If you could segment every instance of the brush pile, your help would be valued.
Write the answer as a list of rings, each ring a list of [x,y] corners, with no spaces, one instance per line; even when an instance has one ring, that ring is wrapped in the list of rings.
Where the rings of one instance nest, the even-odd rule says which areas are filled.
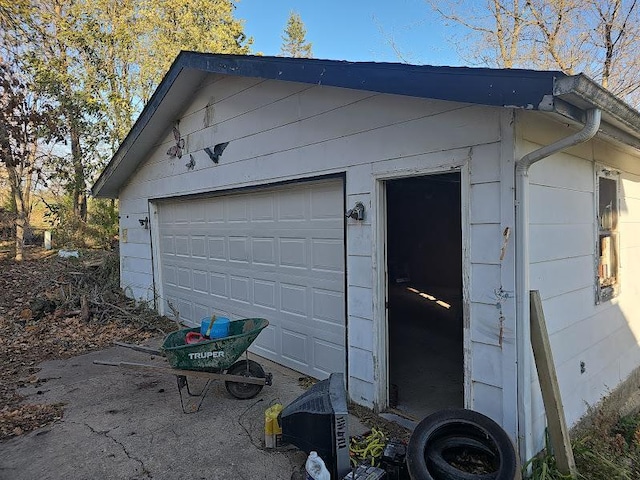
[[[164,335],[176,328],[174,323],[156,314],[148,305],[137,303],[126,297],[119,287],[119,259],[117,253],[98,251],[81,252],[80,258],[59,258],[55,253],[31,250],[26,261],[17,263],[9,259],[0,259],[0,377],[0,440],[25,433],[61,418],[63,411],[62,405],[24,404],[17,390],[26,384],[39,385],[43,381],[37,377],[38,364],[46,360],[70,357],[111,346],[114,340],[142,341],[156,335]]]

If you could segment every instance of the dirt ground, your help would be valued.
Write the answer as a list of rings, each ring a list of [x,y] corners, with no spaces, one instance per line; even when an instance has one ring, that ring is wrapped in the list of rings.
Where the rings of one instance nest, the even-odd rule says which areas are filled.
[[[37,387],[47,381],[38,377],[38,365],[46,360],[63,359],[110,347],[117,340],[136,343],[167,334],[177,328],[175,323],[132,301],[123,295],[119,287],[118,252],[92,251],[80,251],[80,257],[62,258],[55,252],[36,247],[28,247],[25,261],[18,263],[13,261],[8,251],[0,248],[0,441],[27,433],[59,420],[64,414],[64,404],[24,403],[17,390],[26,386]],[[365,408],[350,404],[350,411],[358,417],[365,426],[382,430],[388,437],[408,441],[411,432],[400,425],[382,418]],[[306,377],[300,377],[299,384],[307,389],[314,381]]]
[[[60,258],[56,252],[29,246],[25,261],[17,263],[12,260],[8,251],[0,249],[0,440],[21,435],[60,419],[65,412],[62,404],[24,404],[16,390],[26,385],[37,386],[43,382],[38,376],[38,365],[46,360],[67,358],[111,346],[114,340],[142,341],[154,336],[163,335],[177,328],[174,323],[133,302],[122,295],[118,287],[118,253],[101,251],[82,251],[79,258]]]

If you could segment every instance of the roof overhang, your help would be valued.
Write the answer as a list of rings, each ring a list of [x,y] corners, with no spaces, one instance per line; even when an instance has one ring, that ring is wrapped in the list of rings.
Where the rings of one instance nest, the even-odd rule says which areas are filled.
[[[209,74],[217,74],[295,82],[474,104],[554,112],[577,121],[582,121],[586,109],[601,108],[608,136],[640,149],[640,114],[584,75],[568,77],[561,72],[508,69],[426,66],[386,63],[352,62],[329,60],[210,54],[184,51],[180,53],[145,107],[129,133],[92,188],[93,195],[103,197],[117,197],[121,188],[160,139],[168,134],[175,120],[182,114],[190,96]]]
[[[557,113],[582,124],[585,124],[585,112],[590,109],[601,109],[602,119],[599,132],[613,140],[640,150],[640,113],[584,74],[555,79],[553,93],[539,106],[539,110]]]

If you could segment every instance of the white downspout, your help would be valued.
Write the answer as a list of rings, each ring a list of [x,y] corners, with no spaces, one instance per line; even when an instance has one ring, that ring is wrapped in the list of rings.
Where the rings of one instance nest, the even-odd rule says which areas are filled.
[[[591,109],[586,112],[586,122],[581,130],[570,136],[531,152],[516,162],[515,182],[516,190],[515,216],[516,216],[516,316],[517,342],[518,430],[520,455],[523,461],[530,459],[537,452],[533,452],[531,403],[532,355],[530,335],[529,314],[530,303],[529,298],[529,279],[530,273],[529,250],[529,169],[531,165],[547,157],[573,146],[590,140],[598,131],[600,125],[601,113],[600,109]]]

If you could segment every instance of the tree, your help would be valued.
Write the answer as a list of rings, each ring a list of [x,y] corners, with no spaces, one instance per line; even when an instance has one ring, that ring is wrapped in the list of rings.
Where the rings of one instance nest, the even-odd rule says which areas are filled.
[[[464,58],[472,63],[507,68],[530,68],[557,69],[569,74],[584,72],[613,92],[635,105],[640,105],[640,18],[638,0],[489,0],[481,7],[472,0],[451,1],[446,3],[430,0],[432,8],[450,24],[465,32],[463,45],[459,37],[456,41]]]
[[[87,217],[87,181],[116,149],[130,128],[135,118],[178,53],[181,49],[246,54],[252,41],[244,36],[242,23],[233,18],[234,3],[229,0],[94,0],[56,0],[39,3],[37,8],[23,14],[20,24],[29,26],[29,36],[25,41],[28,61],[27,66],[33,73],[40,94],[53,101],[67,133],[65,154],[52,159],[52,170],[69,191],[75,215],[84,222]]]
[[[16,210],[15,231],[16,245],[15,260],[20,262],[23,258],[25,231],[29,229],[29,217],[31,209],[31,193],[34,176],[38,172],[37,157],[40,143],[47,140],[43,138],[45,131],[54,132],[56,127],[52,125],[52,115],[53,108],[34,94],[28,79],[19,70],[16,63],[6,61],[0,56],[0,161],[6,169],[12,198]]]
[[[140,33],[134,49],[130,53],[139,70],[140,88],[139,95],[144,101],[148,100],[151,94],[177,55],[182,50],[217,53],[248,55],[252,39],[245,36],[242,22],[233,17],[235,6],[231,0],[139,0],[137,10]]]
[[[518,60],[521,56],[522,30],[524,22],[522,15],[522,9],[521,0],[487,0],[485,5],[480,6],[477,2],[469,1],[446,3],[430,0],[432,8],[445,20],[447,25],[454,25],[461,26],[465,34],[461,40],[456,43],[460,55],[467,61],[473,64],[478,64],[501,68],[513,68],[518,66]]]
[[[78,3],[72,0],[58,0],[39,4],[24,21],[28,25],[31,42],[27,44],[29,49],[24,55],[27,68],[33,76],[37,93],[50,100],[55,107],[60,129],[64,129],[66,149],[63,155],[53,158],[51,169],[64,184],[71,198],[74,215],[83,222],[87,219],[87,175],[91,161],[99,155],[97,147],[104,138],[104,129],[99,127],[102,107],[98,93],[98,80],[86,66],[96,61],[90,44],[91,38],[83,33],[82,28],[86,22]]]
[[[87,219],[87,183],[113,153],[132,125],[134,120],[180,50],[192,50],[222,53],[247,54],[252,40],[244,35],[242,22],[233,18],[234,2],[229,0],[56,0],[48,2],[28,0],[0,0],[0,51],[10,44],[13,48],[11,61],[2,64],[12,66],[6,85],[19,87],[17,91],[3,92],[3,109],[10,103],[23,105],[23,119],[13,121],[31,132],[27,144],[37,149],[47,135],[53,138],[63,137],[64,145],[47,155],[47,171],[51,179],[65,187],[71,202],[75,225],[83,226]],[[11,155],[8,165],[12,168],[19,163],[17,157],[24,158],[25,169],[16,169],[16,186],[21,180],[22,191],[29,192],[34,157],[26,158],[13,129],[3,124],[2,137],[3,155]],[[17,113],[7,107],[4,112],[6,118]],[[46,105],[47,119],[37,114]]]
[[[292,11],[289,16],[285,30],[282,37],[283,43],[281,47],[281,55],[289,57],[306,58],[312,58],[312,44],[306,41],[306,28],[299,14]]]
[[[21,0],[11,2],[0,0],[0,163],[4,168],[3,174],[9,187],[10,195],[10,203],[15,209],[15,260],[22,261],[25,233],[30,228],[31,192],[34,176],[37,170],[36,159],[39,143],[43,130],[39,127],[49,121],[47,105],[43,105],[32,91],[29,76],[23,74],[19,61],[19,55],[23,50],[21,42],[24,31],[23,26],[18,19],[30,10],[29,2]]]

